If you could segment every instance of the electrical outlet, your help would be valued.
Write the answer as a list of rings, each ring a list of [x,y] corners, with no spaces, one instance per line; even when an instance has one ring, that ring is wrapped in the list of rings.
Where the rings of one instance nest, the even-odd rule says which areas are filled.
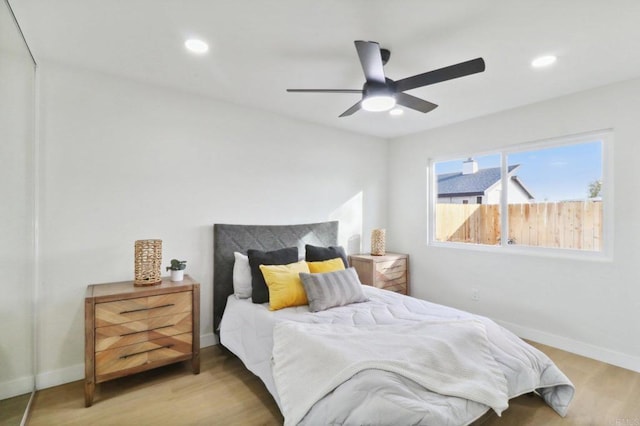
[[[475,301],[479,301],[479,290],[476,288],[474,288],[472,289],[471,300]]]

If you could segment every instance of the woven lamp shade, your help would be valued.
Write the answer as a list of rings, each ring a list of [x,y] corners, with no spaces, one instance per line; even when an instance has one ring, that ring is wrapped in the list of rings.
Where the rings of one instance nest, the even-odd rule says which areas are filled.
[[[155,285],[161,283],[162,244],[162,240],[153,239],[151,240],[139,240],[135,241],[135,273],[134,286],[144,286]]]
[[[386,247],[385,249],[386,241],[386,233],[385,229],[373,229],[371,235],[371,255],[378,256],[384,256],[386,253]]]

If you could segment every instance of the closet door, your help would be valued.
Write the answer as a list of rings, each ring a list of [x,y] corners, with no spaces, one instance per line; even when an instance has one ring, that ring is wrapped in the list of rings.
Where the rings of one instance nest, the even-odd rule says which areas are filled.
[[[35,64],[24,40],[7,1],[0,0],[0,424],[19,425],[34,387],[33,357],[34,353],[33,320],[35,253],[34,233],[35,197],[34,181],[35,117]]]

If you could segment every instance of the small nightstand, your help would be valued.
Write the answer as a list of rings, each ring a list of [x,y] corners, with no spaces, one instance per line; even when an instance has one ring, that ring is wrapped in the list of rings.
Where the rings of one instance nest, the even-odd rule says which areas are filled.
[[[96,384],[180,361],[190,360],[193,373],[198,375],[200,368],[199,347],[200,285],[186,274],[182,282],[172,282],[166,277],[159,285],[140,287],[133,286],[133,281],[88,285],[85,298],[85,404],[88,408],[92,404]]]
[[[362,283],[367,285],[371,285],[375,287],[393,291],[407,295],[409,294],[409,258],[408,254],[388,253],[386,255],[380,256],[376,256],[365,254],[349,255],[349,261],[350,265],[355,268]]]

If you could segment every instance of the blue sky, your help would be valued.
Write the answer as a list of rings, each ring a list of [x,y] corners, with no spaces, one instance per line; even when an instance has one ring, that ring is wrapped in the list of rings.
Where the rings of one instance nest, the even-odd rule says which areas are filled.
[[[516,174],[534,196],[536,201],[553,201],[583,199],[588,198],[588,185],[595,180],[602,180],[602,142],[598,141],[513,153],[508,155],[508,165],[521,164]],[[464,159],[436,163],[436,174],[461,171]],[[473,157],[478,163],[479,168],[500,167],[500,154],[489,155]]]

